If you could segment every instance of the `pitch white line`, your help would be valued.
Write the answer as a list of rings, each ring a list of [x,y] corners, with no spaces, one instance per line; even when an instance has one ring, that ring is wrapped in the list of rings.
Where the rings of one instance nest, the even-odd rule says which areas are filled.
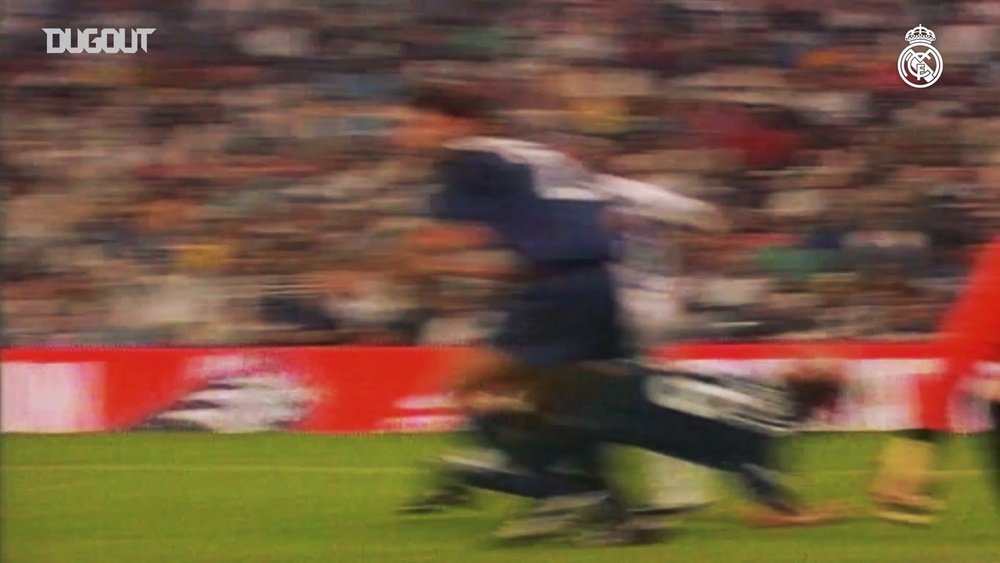
[[[166,464],[161,465],[95,464],[52,464],[50,465],[8,465],[0,467],[0,471],[23,471],[104,472],[232,472],[255,473],[263,472],[284,473],[310,473],[355,475],[378,474],[399,474],[417,472],[418,468],[398,467],[360,467],[259,465],[188,465]]]
[[[15,464],[0,466],[0,471],[19,472],[44,471],[67,472],[210,472],[257,473],[261,472],[278,473],[303,473],[341,475],[396,474],[414,473],[421,470],[416,467],[393,466],[373,467],[303,466],[281,465],[190,465],[180,464],[144,465],[122,464],[39,464],[23,465]],[[873,469],[864,470],[821,470],[809,472],[789,472],[789,476],[794,477],[816,475],[864,475],[872,473]],[[985,471],[977,469],[957,469],[937,472],[949,476],[982,475]]]
[[[37,493],[71,489],[76,485],[63,483],[63,484],[52,485],[32,487],[23,487],[19,486],[14,489],[17,493],[22,494],[30,493],[31,494]]]

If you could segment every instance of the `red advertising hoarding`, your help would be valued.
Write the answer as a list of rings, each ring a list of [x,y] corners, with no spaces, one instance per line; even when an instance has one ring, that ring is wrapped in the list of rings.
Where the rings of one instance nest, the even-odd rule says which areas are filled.
[[[4,373],[8,366],[20,366],[18,373],[10,373],[3,381],[27,378],[49,364],[96,366],[100,382],[102,428],[108,430],[137,428],[159,415],[168,429],[169,421],[223,431],[238,431],[286,428],[304,431],[356,432],[401,429],[405,424],[418,425],[421,419],[406,421],[412,410],[420,410],[430,430],[453,421],[453,413],[442,405],[413,409],[414,397],[433,397],[438,393],[458,351],[452,349],[358,348],[277,348],[118,348],[94,349],[16,349],[3,351]]]
[[[462,348],[279,347],[275,348],[173,348],[15,349],[3,350],[4,432],[64,432],[106,430],[179,429],[230,432],[277,430],[324,432],[431,431],[455,428],[461,421],[443,390]],[[910,426],[913,380],[935,369],[935,349],[925,344],[785,344],[686,345],[663,348],[653,355],[690,368],[750,377],[770,377],[788,363],[805,357],[835,360],[851,382],[846,398],[836,411],[818,424],[820,428],[848,430],[886,430]],[[956,412],[960,427],[973,430],[985,425],[985,417],[973,406],[961,404]]]

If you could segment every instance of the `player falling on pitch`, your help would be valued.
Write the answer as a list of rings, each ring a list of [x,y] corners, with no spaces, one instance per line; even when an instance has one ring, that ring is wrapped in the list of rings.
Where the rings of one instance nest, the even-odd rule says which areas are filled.
[[[916,391],[917,399],[919,428],[891,441],[884,450],[879,471],[872,486],[871,493],[880,516],[893,521],[915,524],[927,524],[933,521],[933,513],[942,507],[942,502],[930,495],[935,482],[933,466],[941,438],[952,429],[949,411],[954,399],[963,389],[963,383],[973,380],[978,373],[979,364],[1000,359],[1000,237],[996,237],[979,251],[963,292],[946,316],[937,339],[943,358],[943,364],[938,372],[920,380]],[[994,434],[991,449],[993,471],[1000,492],[1000,390],[995,382],[980,386],[982,394],[989,400]]]
[[[676,262],[669,256],[675,249],[665,243],[672,227],[684,226],[698,230],[705,238],[725,229],[726,224],[721,212],[709,204],[673,193],[660,186],[604,174],[593,174],[580,185],[608,200],[620,240],[621,254],[614,270],[625,319],[631,333],[643,348],[661,343],[667,335],[672,309],[666,299],[670,298],[669,277]],[[554,471],[544,479],[489,454],[466,452],[459,455],[446,456],[440,471],[451,477],[443,481],[539,499],[542,491],[553,493],[586,492],[587,486],[576,476]],[[631,513],[651,517],[689,512],[710,504],[710,469],[654,452],[644,452],[644,471],[649,481],[652,505],[635,508]],[[526,517],[510,521],[497,532],[497,538],[522,540],[543,537],[557,530],[559,513],[565,515],[571,503],[561,501],[541,505]],[[520,436],[522,447],[550,452],[553,467],[573,448],[595,449],[595,444],[581,446],[573,434],[543,427],[537,413],[518,413],[523,420],[534,419],[534,433]],[[596,148],[594,140],[562,135],[554,144],[580,160],[599,167],[602,155],[589,148]],[[545,480],[562,486],[541,486]]]
[[[533,377],[548,377],[553,369],[572,367],[576,362],[625,356],[614,286],[606,265],[614,256],[614,238],[604,217],[609,197],[622,197],[652,210],[675,204],[676,197],[646,185],[622,180],[601,182],[600,190],[592,189],[591,175],[579,162],[544,146],[528,142],[479,136],[488,126],[478,98],[457,90],[431,89],[418,94],[413,104],[414,112],[401,137],[405,146],[418,149],[437,148],[442,162],[443,190],[435,197],[434,214],[448,225],[428,230],[417,241],[416,267],[423,273],[517,277],[523,282],[517,296],[505,306],[506,320],[488,348],[474,351],[455,373],[456,397],[487,444],[500,449],[523,470],[547,472],[553,458],[586,467],[581,484],[592,489],[607,486],[599,476],[599,454],[592,449],[576,448],[570,439],[562,449],[532,447],[538,429],[520,413],[499,407],[495,384]],[[439,257],[450,251],[479,248],[492,241],[516,253],[522,264],[510,271],[475,271],[455,261],[447,263]],[[403,506],[406,512],[428,511],[465,501],[462,489],[436,488]],[[552,490],[543,486],[525,494],[539,498],[560,494],[562,479],[551,478]],[[685,209],[688,220],[696,220],[712,208],[702,205]],[[494,477],[516,488],[516,476],[503,474]]]
[[[614,283],[607,264],[614,258],[614,236],[604,218],[605,202],[580,186],[581,167],[560,153],[534,143],[489,137],[494,124],[489,98],[467,87],[424,87],[416,93],[397,139],[402,148],[436,156],[442,187],[430,201],[434,223],[417,232],[407,243],[409,270],[423,276],[462,276],[511,279],[514,294],[499,305],[502,321],[487,345],[465,350],[449,379],[454,399],[467,415],[480,440],[503,452],[527,470],[545,472],[553,452],[531,448],[532,433],[517,412],[497,408],[496,395],[490,392],[500,385],[520,389],[558,369],[583,361],[624,357],[626,348]],[[403,506],[404,512],[422,512],[465,501],[463,490],[436,487]],[[601,488],[598,451],[569,449],[560,453],[581,467],[590,486]],[[500,248],[515,257],[489,269],[462,259],[461,251]],[[526,437],[528,441],[504,441],[512,433]],[[537,493],[542,498],[560,491],[541,490]]]

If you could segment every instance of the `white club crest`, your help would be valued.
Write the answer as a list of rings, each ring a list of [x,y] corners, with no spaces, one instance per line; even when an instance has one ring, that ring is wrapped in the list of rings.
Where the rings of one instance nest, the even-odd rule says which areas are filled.
[[[901,53],[898,59],[897,65],[900,76],[905,83],[914,88],[926,88],[934,84],[941,76],[944,65],[942,57],[939,51],[930,44],[936,40],[935,34],[928,28],[919,25],[906,33],[905,40],[910,44]]]

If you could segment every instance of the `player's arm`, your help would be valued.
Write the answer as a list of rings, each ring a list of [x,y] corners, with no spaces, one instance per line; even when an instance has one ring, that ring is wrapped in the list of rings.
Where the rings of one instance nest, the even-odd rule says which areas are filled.
[[[634,206],[637,212],[652,219],[684,224],[702,230],[712,232],[727,232],[730,227],[728,220],[719,208],[703,201],[673,193],[664,187],[652,184],[610,175],[597,176],[594,189],[608,197],[627,201]]]

